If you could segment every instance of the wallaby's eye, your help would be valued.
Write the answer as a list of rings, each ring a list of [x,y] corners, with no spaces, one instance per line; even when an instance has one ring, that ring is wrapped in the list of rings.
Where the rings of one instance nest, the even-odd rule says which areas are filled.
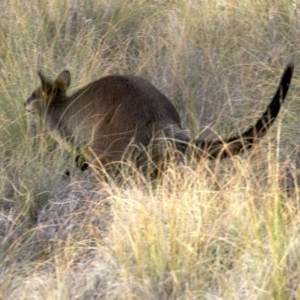
[[[35,98],[36,95],[34,91],[31,95],[32,98]]]

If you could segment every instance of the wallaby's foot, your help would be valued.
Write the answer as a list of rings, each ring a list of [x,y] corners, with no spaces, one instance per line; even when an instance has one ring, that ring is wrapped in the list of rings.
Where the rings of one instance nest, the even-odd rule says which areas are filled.
[[[77,155],[75,159],[76,167],[80,169],[81,171],[85,171],[88,167],[88,163],[86,163],[81,155]]]
[[[64,176],[65,176],[69,177],[70,175],[70,170],[68,169],[64,172]]]

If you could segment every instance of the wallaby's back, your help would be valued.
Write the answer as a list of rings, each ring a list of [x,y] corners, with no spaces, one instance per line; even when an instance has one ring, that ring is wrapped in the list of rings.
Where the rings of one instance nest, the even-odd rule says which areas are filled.
[[[84,126],[89,127],[83,132],[78,131],[78,137],[83,133],[83,138],[87,139],[94,155],[101,160],[103,164],[121,160],[131,140],[135,140],[133,144],[147,146],[154,135],[160,132],[167,127],[175,126],[181,129],[180,118],[175,108],[169,100],[159,91],[147,81],[142,78],[133,76],[108,76],[95,81],[79,91],[69,98],[68,102],[73,103],[78,102],[78,108],[85,113],[80,113],[85,119],[83,120]]]

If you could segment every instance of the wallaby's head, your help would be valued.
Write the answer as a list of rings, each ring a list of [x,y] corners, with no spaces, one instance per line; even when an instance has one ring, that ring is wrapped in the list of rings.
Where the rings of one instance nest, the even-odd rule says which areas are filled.
[[[48,79],[40,72],[38,72],[39,78],[41,83],[39,87],[33,91],[31,95],[24,104],[27,111],[38,115],[43,116],[51,102],[55,99],[66,96],[67,89],[69,88],[71,81],[71,73],[67,70],[63,70],[57,77],[54,81]]]

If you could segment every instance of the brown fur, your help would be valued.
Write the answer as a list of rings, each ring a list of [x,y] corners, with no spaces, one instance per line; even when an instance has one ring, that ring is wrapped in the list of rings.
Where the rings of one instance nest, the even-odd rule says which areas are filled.
[[[286,68],[278,88],[268,108],[256,124],[240,135],[226,140],[207,141],[195,139],[191,139],[181,125],[181,121],[178,113],[169,99],[165,96],[148,81],[140,77],[115,75],[104,77],[87,85],[70,96],[66,94],[71,82],[70,72],[66,70],[60,73],[54,81],[46,79],[43,74],[39,72],[41,86],[37,88],[27,100],[25,104],[27,110],[45,119],[47,128],[51,136],[70,150],[74,149],[78,152],[77,163],[83,170],[88,165],[79,162],[81,157],[91,163],[95,163],[107,169],[110,164],[124,160],[126,153],[130,153],[130,158],[136,161],[138,166],[144,166],[150,161],[146,159],[149,152],[157,168],[166,146],[165,141],[169,141],[173,148],[184,154],[193,155],[197,157],[222,158],[241,153],[247,149],[251,148],[255,141],[261,138],[274,121],[286,96],[293,73],[293,65],[289,64]]]

